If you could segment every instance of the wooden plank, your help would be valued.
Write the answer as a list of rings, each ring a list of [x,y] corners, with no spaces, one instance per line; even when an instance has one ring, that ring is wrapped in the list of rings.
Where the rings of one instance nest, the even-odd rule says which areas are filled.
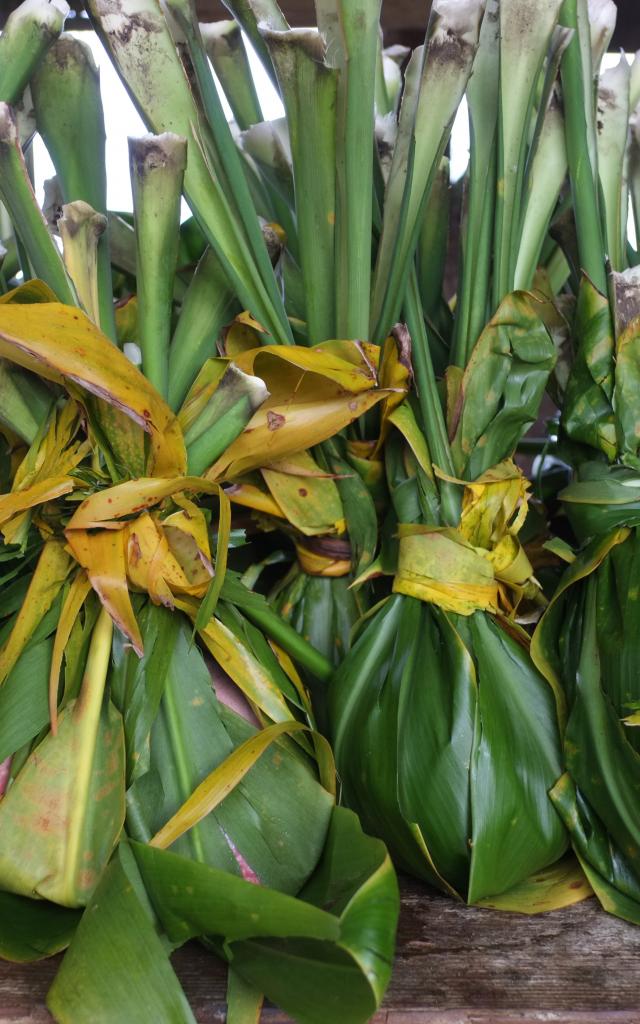
[[[402,883],[402,906],[396,967],[384,1006],[371,1024],[640,1024],[640,930],[605,914],[593,899],[561,911],[530,918],[460,906],[408,879]],[[52,1021],[43,1003],[60,957],[30,965],[0,964],[0,1024],[43,1024]],[[173,954],[173,962],[199,1024],[224,1024],[225,971],[223,965],[194,942]],[[262,1024],[290,1024],[290,1018],[271,1006],[262,1012]]]

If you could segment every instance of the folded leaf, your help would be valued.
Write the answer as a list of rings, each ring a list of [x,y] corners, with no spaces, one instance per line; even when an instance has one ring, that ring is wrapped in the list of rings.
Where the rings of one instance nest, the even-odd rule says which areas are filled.
[[[183,474],[186,460],[183,438],[175,416],[142,374],[99,330],[81,310],[58,303],[38,303],[31,304],[6,304],[0,307],[0,355],[48,379],[71,387],[75,385],[121,410],[149,434],[151,443],[151,469],[154,475],[174,476]]]

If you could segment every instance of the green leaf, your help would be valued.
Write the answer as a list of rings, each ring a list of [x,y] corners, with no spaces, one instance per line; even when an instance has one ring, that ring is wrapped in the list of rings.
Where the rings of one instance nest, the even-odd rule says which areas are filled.
[[[0,40],[0,99],[11,104],[17,104],[27,86],[33,72],[46,52],[62,31],[66,15],[64,6],[60,4],[53,4],[46,0],[40,0],[36,3],[22,3],[11,10],[5,22]]]
[[[222,327],[231,320],[238,307],[233,292],[230,288],[220,262],[211,249],[207,248],[200,260],[184,297],[169,351],[169,402],[174,411],[179,408],[207,358],[215,354],[216,346]]]
[[[563,771],[556,706],[552,689],[534,667],[528,655],[519,644],[486,615],[476,612],[470,624],[478,670],[478,700],[475,739],[471,771],[472,853],[468,901],[473,902],[504,891],[557,860],[566,851],[567,837],[547,793]]]
[[[14,753],[22,746],[34,738],[49,723],[48,690],[49,673],[53,643],[53,637],[48,637],[37,643],[31,642],[22,653],[0,691],[0,761]]]
[[[202,117],[202,111],[181,64],[162,12],[154,0],[127,0],[121,4],[115,23],[101,0],[92,0],[88,5],[89,13],[126,87],[132,96],[149,129],[155,132],[171,131],[187,138],[189,155],[184,182],[185,195],[208,241],[218,256],[232,288],[242,303],[278,341],[291,342],[291,331],[262,239],[264,254],[258,259],[246,234],[238,208],[226,191],[218,166],[212,167],[210,155],[216,159],[214,140]],[[259,230],[254,210],[255,229]]]
[[[324,41],[316,31],[272,31],[265,28],[264,33],[275,68],[287,114],[294,174],[300,255],[306,303],[306,317],[311,345],[336,337],[335,303],[336,140],[337,71],[326,63],[324,56]]]
[[[255,87],[240,25],[234,20],[200,24],[200,30],[208,57],[211,61],[215,73],[222,86],[225,95],[231,107],[234,118],[239,128],[244,130],[263,120],[261,108]]]
[[[379,44],[381,0],[318,0],[316,7],[319,29],[326,41],[326,62],[337,68],[335,169],[336,173],[335,287],[336,295],[336,336],[340,338],[368,338],[371,282],[371,261],[375,87],[377,51]],[[304,204],[310,197],[305,193]]]
[[[564,774],[551,791],[550,796],[570,833],[574,848],[584,871],[598,899],[605,910],[634,924],[640,924],[640,884],[623,853],[612,841],[604,825],[575,786],[569,774]]]
[[[186,675],[200,667],[199,653],[194,649],[186,649],[180,641],[182,635],[178,616],[147,601],[136,615],[142,634],[145,653],[141,659],[127,654],[124,637],[119,633],[115,634],[113,648],[113,668],[110,678],[112,698],[123,717],[127,763],[127,779],[129,783],[148,772],[150,763],[150,734],[153,723],[158,712],[168,673],[175,671],[174,650],[177,644],[183,657],[182,667]]]
[[[174,853],[194,857],[234,876],[242,876],[245,871],[262,883],[287,892],[296,892],[313,870],[321,853],[333,800],[316,779],[312,768],[289,740],[280,740],[254,765],[233,791],[203,820],[171,846]],[[157,833],[208,775],[230,755],[237,746],[254,734],[254,727],[216,700],[209,672],[198,648],[191,645],[188,621],[181,621],[174,641],[160,709],[151,729],[149,771],[136,780],[128,793],[128,803],[140,825],[133,834],[146,839]],[[136,657],[129,651],[127,659]]]
[[[54,45],[40,64],[30,83],[36,115],[36,124],[54,164],[64,204],[82,200],[103,216],[107,214],[104,116],[100,92],[100,76],[90,48],[84,41],[65,33]],[[99,316],[96,322],[111,340],[115,341],[115,326],[113,304],[113,290],[108,237],[106,232],[99,241],[97,281],[99,300]]]
[[[561,750],[554,691],[534,668],[525,650],[487,615],[479,612],[469,619],[446,615],[432,605],[394,594],[369,621],[334,676],[330,692],[331,725],[337,766],[345,801],[361,814],[364,827],[385,839],[397,864],[452,895],[474,902],[504,892],[557,860],[567,847],[567,836],[546,792],[562,773]]]
[[[120,715],[109,702],[102,704],[111,645],[112,625],[107,613],[103,611],[94,630],[80,699],[66,705],[60,716],[57,735],[48,734],[30,755],[0,804],[0,828],[5,836],[0,853],[0,884],[4,889],[24,895],[36,895],[70,907],[84,905],[93,891],[120,833],[124,817],[124,750]]]
[[[530,119],[536,96],[537,83],[563,0],[513,0],[501,0],[499,7],[499,62],[500,84],[498,169],[495,233],[493,304],[495,308],[513,288],[521,220],[522,194]],[[532,24],[536,25],[535,32],[529,31]]]
[[[451,619],[438,609],[421,605],[419,615],[419,624],[403,676],[398,715],[398,731],[402,738],[398,745],[398,791],[400,807],[406,820],[420,823],[421,833],[434,861],[440,872],[457,892],[464,893],[467,889],[472,850],[468,841],[471,822],[471,788],[469,784],[469,765],[471,761],[478,687],[473,661]],[[429,681],[427,686],[418,668],[429,664]]]
[[[173,942],[179,943],[194,935],[220,936],[235,972],[303,1024],[324,1024],[328,1020],[340,1020],[341,1024],[363,1024],[374,1013],[383,996],[390,975],[398,908],[397,882],[382,843],[364,836],[353,813],[337,807],[333,813],[324,853],[317,871],[298,899],[231,877],[215,869],[136,843],[133,848],[154,907]]]
[[[17,963],[24,963],[42,959],[55,954],[66,948],[70,943],[81,915],[77,911],[73,911],[42,900],[34,900],[6,892],[0,892],[0,958]]]
[[[563,427],[572,439],[583,442],[604,453],[610,461],[617,455],[616,429],[612,404],[613,399],[615,364],[615,352],[611,314],[607,298],[599,292],[586,276],[580,282],[574,326],[577,347],[574,363],[565,392],[562,414]]]
[[[47,1006],[60,1024],[88,1024],[108,1020],[114,1024],[147,1019],[180,1024],[195,1024],[195,1019],[170,963],[167,949],[160,936],[141,884],[135,862],[128,848],[121,846],[107,869],[82,918],[70,947],[47,996]]]
[[[372,289],[371,338],[381,342],[397,319],[403,299],[409,266],[416,247],[425,203],[445,149],[454,117],[470,75],[479,36],[482,6],[474,0],[462,3],[434,5],[424,46],[414,51],[407,67],[396,144],[385,192],[383,222]]]
[[[339,923],[333,915],[295,897],[232,875],[220,869],[146,845],[134,842],[132,847],[146,887],[163,927],[173,944],[179,945],[196,936],[210,935],[224,937],[227,943],[253,938],[303,937],[334,941],[339,937]]]
[[[549,375],[556,361],[554,345],[536,309],[536,301],[526,293],[516,292],[506,297],[480,336],[465,370],[461,385],[461,409],[451,410],[455,431],[451,447],[457,473],[471,480],[513,453],[520,438],[536,419]]]
[[[187,157],[187,139],[172,133],[128,139],[136,239],[137,337],[142,353],[142,367],[145,375],[163,398],[167,399],[169,375],[169,346],[171,331],[172,301],[178,254],[180,211],[180,200]]]
[[[50,234],[34,193],[28,174],[19,138],[13,109],[7,103],[0,103],[0,197],[8,211],[18,236],[25,248],[35,274],[49,285],[59,300],[70,305],[76,305],[76,297],[59,252]]]

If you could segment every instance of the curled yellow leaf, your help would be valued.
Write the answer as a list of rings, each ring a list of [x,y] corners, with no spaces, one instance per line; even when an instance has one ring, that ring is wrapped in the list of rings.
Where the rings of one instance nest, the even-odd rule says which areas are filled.
[[[0,306],[0,356],[20,365],[43,377],[68,387],[75,385],[119,409],[151,436],[151,471],[153,475],[170,476],[182,475],[186,467],[186,454],[182,434],[175,415],[140,371],[102,333],[81,310],[56,302],[36,302],[32,303],[6,303]]]

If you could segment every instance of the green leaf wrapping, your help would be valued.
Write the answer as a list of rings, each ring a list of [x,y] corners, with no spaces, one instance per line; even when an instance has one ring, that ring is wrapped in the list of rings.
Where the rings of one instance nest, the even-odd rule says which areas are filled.
[[[474,902],[508,890],[533,872],[556,861],[566,847],[565,831],[546,794],[562,772],[557,714],[553,691],[536,671],[522,647],[483,612],[465,620],[408,597],[393,596],[365,629],[333,679],[330,700],[336,759],[347,803],[360,811],[365,827],[385,838],[398,863],[429,882]]]
[[[640,792],[640,737],[634,727],[623,722],[640,706],[640,671],[637,638],[640,627],[640,601],[636,582],[640,568],[640,539],[637,528],[606,535],[589,545],[569,568],[555,598],[536,630],[533,649],[535,660],[548,677],[555,675],[564,685],[569,707],[564,742],[567,773],[550,794],[571,833],[573,845],[592,885],[606,910],[640,923],[640,822],[637,811]]]
[[[350,632],[362,613],[362,606],[357,592],[349,589],[353,580],[351,576],[333,578],[310,575],[299,569],[294,571],[286,583],[278,592],[273,602],[274,607],[298,632],[333,663],[337,665],[350,646]]]
[[[47,999],[57,1021],[83,1024],[102,1019],[119,1020],[143,1019],[150,1013],[157,1019],[192,1023],[193,1018],[168,959],[168,950],[195,935],[211,939],[243,981],[260,990],[303,1024],[324,1024],[328,1020],[340,1020],[341,1024],[365,1024],[380,1003],[390,976],[399,900],[395,875],[382,843],[364,836],[353,813],[335,807],[322,859],[309,883],[298,898],[236,878],[219,869],[139,843],[130,844],[136,861],[127,847],[121,845],[86,912]]]
[[[18,963],[35,961],[52,955],[67,947],[72,937],[80,917],[80,913],[46,901],[38,901],[6,892],[0,892],[0,957],[5,960]]]
[[[121,1022],[146,1019],[183,1024],[195,1024],[195,1019],[169,961],[169,947],[159,934],[131,852],[121,845],[106,871],[81,921],[75,936],[47,996],[47,1006],[59,1024],[93,1024],[97,1021]]]
[[[299,753],[297,744],[282,740],[272,746],[230,794],[208,816],[172,846],[172,852],[200,860],[237,876],[247,875],[284,892],[296,892],[307,879],[321,854],[332,808],[332,798],[317,781],[312,770]],[[201,781],[256,729],[218,701],[212,688],[210,673],[198,648],[192,645],[189,625],[164,609],[149,606],[142,622],[144,638],[166,634],[171,637],[161,701],[149,735],[148,772],[137,777],[127,793],[131,833],[137,838],[150,838],[168,821]],[[128,686],[122,709],[126,724],[136,703],[140,682]],[[141,721],[138,729],[127,736],[130,764],[143,734]],[[151,663],[141,669],[150,673],[147,688],[155,686]],[[130,651],[124,660],[137,660]]]

